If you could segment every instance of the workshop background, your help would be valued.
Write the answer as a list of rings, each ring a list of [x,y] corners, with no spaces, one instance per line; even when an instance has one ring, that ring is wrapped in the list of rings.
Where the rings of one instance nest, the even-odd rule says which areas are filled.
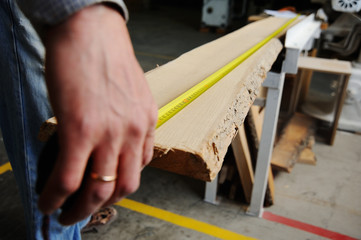
[[[247,212],[249,204],[232,149],[228,151],[217,181],[217,204],[204,202],[205,182],[150,167],[144,169],[139,190],[117,205],[118,216],[114,221],[97,230],[83,234],[84,240],[103,239],[183,239],[300,239],[361,239],[361,60],[360,47],[361,35],[360,0],[315,1],[257,0],[250,1],[226,0],[134,0],[126,1],[130,14],[128,25],[136,56],[145,72],[164,64],[197,47],[221,37],[254,21],[267,17],[264,9],[277,10],[282,9],[306,15],[314,13],[317,19],[322,22],[320,36],[314,43],[312,50],[301,53],[306,56],[350,62],[352,67],[345,98],[339,106],[340,78],[337,74],[302,69],[296,74],[287,74],[277,128],[275,147],[297,139],[290,153],[292,164],[284,166],[272,161],[273,186],[268,186],[264,207],[263,217],[250,216]],[[22,207],[1,135],[0,136],[0,240],[25,239],[25,226]],[[250,155],[255,166],[257,157],[257,144],[251,130],[253,121],[263,121],[262,114],[253,115],[253,119],[246,119],[245,123]],[[334,113],[339,108],[341,112],[333,145],[329,141],[329,130],[332,125]],[[300,81],[309,83],[307,91],[298,90]],[[262,109],[258,107],[255,112],[261,113]]]

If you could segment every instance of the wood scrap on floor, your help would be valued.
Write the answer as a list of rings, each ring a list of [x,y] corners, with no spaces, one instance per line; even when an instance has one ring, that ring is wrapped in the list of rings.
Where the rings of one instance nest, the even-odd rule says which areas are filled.
[[[271,163],[273,168],[282,171],[291,172],[294,165],[297,161],[303,149],[305,149],[307,145],[307,140],[309,137],[314,135],[314,128],[315,120],[312,118],[305,115],[299,113],[295,113],[283,131],[274,149],[272,156]]]
[[[301,163],[313,165],[317,165],[316,164],[317,159],[315,154],[312,150],[312,148],[315,142],[315,138],[314,136],[310,136],[307,140],[307,145],[301,152],[299,157],[297,161],[297,163]]]

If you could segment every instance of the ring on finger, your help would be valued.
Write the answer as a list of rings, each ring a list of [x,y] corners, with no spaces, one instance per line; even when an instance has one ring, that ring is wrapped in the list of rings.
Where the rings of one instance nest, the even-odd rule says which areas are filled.
[[[98,174],[94,172],[91,172],[90,175],[91,179],[102,182],[112,182],[116,180],[117,178],[117,176],[103,176]]]

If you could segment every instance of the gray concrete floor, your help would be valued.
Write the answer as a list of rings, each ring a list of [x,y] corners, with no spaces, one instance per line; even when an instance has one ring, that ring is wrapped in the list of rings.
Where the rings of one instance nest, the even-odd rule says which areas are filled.
[[[361,136],[338,131],[334,146],[329,146],[322,143],[315,143],[314,150],[318,159],[316,166],[311,165],[297,164],[291,174],[283,173],[278,174],[275,179],[275,204],[265,210],[273,213],[356,238],[361,240]],[[214,225],[240,234],[260,239],[301,239],[326,239],[317,235],[263,219],[247,216],[243,213],[246,205],[223,198],[218,206],[208,204],[202,201],[204,190],[204,182],[148,167],[143,172],[141,185],[138,191],[128,198],[139,202]],[[137,12],[132,14],[128,25],[134,45],[137,56],[145,72],[168,61],[193,48],[220,36],[213,33],[199,33],[197,29],[200,17],[199,13],[193,9],[159,9],[155,11]],[[104,227],[97,233],[84,234],[82,238],[86,240],[103,239],[158,239],[218,239],[208,235],[172,224],[119,206],[115,206],[118,211],[118,218],[109,225]],[[24,228],[23,213],[12,172],[8,171],[0,176],[0,239],[24,239]],[[8,161],[2,141],[0,136],[0,166]]]

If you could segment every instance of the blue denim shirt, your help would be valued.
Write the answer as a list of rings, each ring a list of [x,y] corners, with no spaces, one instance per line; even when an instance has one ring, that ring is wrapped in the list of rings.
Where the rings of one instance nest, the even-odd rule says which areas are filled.
[[[0,126],[9,158],[18,187],[23,205],[27,228],[27,240],[38,240],[42,239],[41,227],[43,214],[37,208],[38,196],[35,192],[35,187],[37,176],[37,159],[44,145],[37,138],[38,131],[42,123],[53,115],[48,99],[44,78],[44,66],[43,66],[45,50],[32,25],[43,26],[59,23],[77,11],[89,5],[104,2],[117,3],[127,19],[128,13],[122,0],[109,0],[105,1],[97,0],[17,0],[17,5],[15,0],[0,0],[0,7],[0,116]],[[81,240],[81,228],[87,223],[88,219],[71,226],[61,226],[57,220],[61,210],[57,210],[51,217],[49,232],[50,239],[55,240],[71,239],[76,240]],[[33,24],[22,14],[26,13],[31,20]],[[18,5],[22,7],[22,11],[18,10]]]
[[[88,6],[99,3],[113,3],[118,5],[123,11],[124,16],[127,21],[128,19],[128,12],[125,3],[121,0],[17,0],[18,5],[27,17],[29,18],[33,25],[39,26],[46,25],[53,25],[59,23],[63,21],[71,15],[76,12]]]

